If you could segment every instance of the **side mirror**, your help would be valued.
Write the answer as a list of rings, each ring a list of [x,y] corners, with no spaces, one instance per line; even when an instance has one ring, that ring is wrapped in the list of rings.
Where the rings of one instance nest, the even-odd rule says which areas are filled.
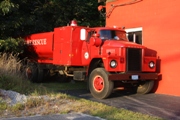
[[[97,47],[101,46],[102,42],[103,41],[99,38],[92,37],[90,40],[90,44],[96,46]]]
[[[80,32],[80,38],[82,41],[86,40],[86,29],[81,29]]]
[[[91,36],[98,38],[100,37],[100,34],[96,33],[95,33]]]

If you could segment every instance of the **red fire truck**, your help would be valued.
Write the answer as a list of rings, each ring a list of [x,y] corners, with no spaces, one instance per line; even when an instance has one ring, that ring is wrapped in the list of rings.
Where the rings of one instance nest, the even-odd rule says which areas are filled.
[[[149,49],[144,46],[128,41],[125,30],[120,28],[112,27],[100,27],[92,28],[80,26],[77,26],[76,21],[72,21],[72,23],[70,26],[66,26],[54,28],[54,32],[48,32],[29,35],[25,39],[27,47],[26,51],[26,55],[29,59],[28,66],[26,70],[26,74],[29,79],[34,82],[41,82],[48,73],[52,72],[58,72],[58,74],[62,76],[62,79],[68,76],[73,77],[74,80],[84,81],[88,81],[88,86],[91,93],[95,98],[100,99],[108,98],[115,88],[123,87],[125,88],[131,86],[136,93],[144,94],[149,93],[152,89],[154,85],[154,81],[159,80],[159,75],[156,71],[156,63],[157,59],[156,52]]]

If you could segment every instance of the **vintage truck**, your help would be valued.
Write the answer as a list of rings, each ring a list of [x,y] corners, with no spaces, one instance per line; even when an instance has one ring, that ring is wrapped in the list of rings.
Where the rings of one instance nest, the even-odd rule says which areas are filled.
[[[91,28],[82,26],[78,26],[76,21],[74,19],[69,26],[65,26],[54,28],[54,31],[50,32],[40,33],[30,35],[25,37],[26,49],[25,54],[28,59],[27,64],[28,65],[25,71],[27,78],[33,82],[39,82],[43,81],[44,77],[48,74],[52,72],[57,72],[61,77],[63,79],[67,77],[71,77],[75,80],[81,81],[85,81],[88,83],[88,87],[91,93],[94,97],[98,99],[102,99],[106,98],[110,96],[114,89],[121,88],[131,87],[137,93],[144,94],[149,93],[152,89],[154,85],[154,81],[159,80],[159,74],[156,70],[156,63],[157,59],[156,52],[149,49],[144,46],[128,41],[125,30],[121,28],[113,27],[99,27]]]

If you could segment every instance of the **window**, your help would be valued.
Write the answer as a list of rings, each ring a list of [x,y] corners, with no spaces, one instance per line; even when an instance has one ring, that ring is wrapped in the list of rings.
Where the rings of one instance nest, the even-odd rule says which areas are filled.
[[[134,42],[138,44],[142,44],[143,43],[142,38],[142,27],[138,28],[126,29],[127,35],[127,39],[128,37],[129,41]]]
[[[100,38],[103,40],[127,40],[126,37],[126,36],[125,32],[123,32],[119,30],[100,30],[99,34],[100,32]]]
[[[91,36],[96,32],[94,31],[90,31],[89,33],[88,31],[87,40],[88,41],[90,41]]]

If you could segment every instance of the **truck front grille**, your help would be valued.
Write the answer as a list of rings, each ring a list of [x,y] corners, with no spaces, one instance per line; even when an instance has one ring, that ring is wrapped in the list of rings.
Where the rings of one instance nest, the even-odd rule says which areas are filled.
[[[126,54],[127,58],[126,56],[127,59],[126,64],[126,68],[127,72],[136,71],[141,71],[142,66],[141,68],[142,58],[142,49],[134,48],[127,48]]]

